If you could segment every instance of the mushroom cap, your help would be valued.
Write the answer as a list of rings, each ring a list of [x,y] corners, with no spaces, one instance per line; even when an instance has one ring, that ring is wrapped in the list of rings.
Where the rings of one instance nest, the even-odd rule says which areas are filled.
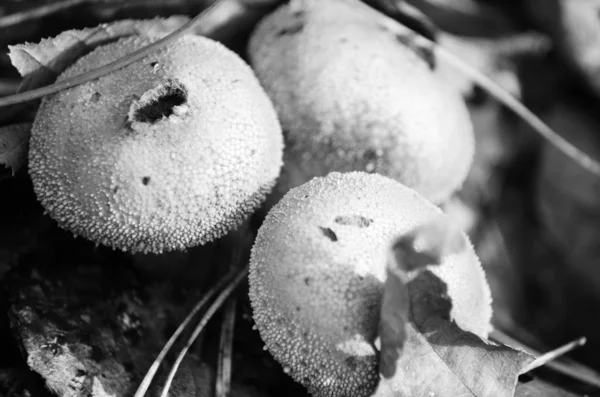
[[[318,177],[290,191],[272,208],[258,232],[251,254],[249,281],[254,320],[266,347],[293,378],[305,385],[314,396],[370,396],[379,378],[377,368],[378,356],[373,344],[378,332],[379,313],[386,272],[387,256],[394,240],[421,224],[446,216],[442,211],[413,190],[387,177],[363,172],[335,173]],[[491,328],[491,295],[483,270],[468,238],[463,234],[466,243],[463,250],[445,256],[440,265],[426,268],[446,283],[448,295],[452,301],[451,318],[463,329],[485,338]]]
[[[236,227],[261,203],[276,181],[281,165],[283,138],[275,110],[251,69],[241,58],[221,44],[203,37],[188,35],[132,64],[103,77],[44,98],[33,126],[29,155],[29,170],[36,195],[49,214],[60,226],[97,243],[128,251],[160,253],[206,243],[219,237]],[[96,49],[80,59],[59,77],[59,81],[114,61],[154,41],[157,37],[126,37]]]
[[[260,81],[276,107],[285,135],[284,167],[276,189],[280,195],[315,176],[323,176],[332,171],[363,171],[380,173],[402,182],[436,203],[443,201],[462,185],[469,169],[474,151],[473,130],[467,109],[461,96],[434,71],[423,52],[415,49],[405,31],[384,15],[366,12],[358,0],[292,0],[263,19],[252,34],[248,50],[251,63]]]

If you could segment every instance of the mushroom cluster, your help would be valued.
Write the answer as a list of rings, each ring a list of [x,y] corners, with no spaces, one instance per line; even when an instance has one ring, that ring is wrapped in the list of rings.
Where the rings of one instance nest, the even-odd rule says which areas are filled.
[[[433,54],[416,46],[394,21],[365,7],[359,0],[291,0],[263,19],[250,37],[248,52],[254,70],[223,44],[190,34],[105,77],[45,97],[34,122],[29,151],[29,171],[36,195],[50,216],[61,226],[96,243],[131,252],[160,253],[201,245],[227,234],[260,206],[277,182],[270,209],[252,247],[250,266],[250,298],[256,324],[267,348],[289,373],[316,396],[370,396],[379,381],[376,341],[388,250],[392,241],[426,222],[447,216],[434,204],[446,201],[465,180],[473,156],[474,138],[468,111],[460,96],[437,75]],[[445,283],[452,302],[451,318],[463,329],[485,338],[491,328],[491,295],[482,268],[466,235],[460,234],[466,244],[460,252],[446,255],[440,264],[426,269]],[[159,38],[148,34],[125,38],[96,48],[60,75],[60,81],[122,58]]]
[[[35,192],[48,213],[60,226],[97,243],[132,252],[158,253],[199,245],[218,238],[237,226],[260,205],[275,183],[281,167],[283,139],[279,122],[273,106],[249,66],[237,55],[218,42],[200,36],[186,35],[175,43],[107,76],[44,98],[34,123],[30,144],[29,169]],[[114,61],[152,42],[158,37],[135,36],[102,46],[80,59],[59,77],[59,81]]]
[[[254,320],[266,347],[294,379],[305,385],[314,396],[370,396],[378,381],[378,353],[374,344],[378,332],[379,312],[386,273],[386,256],[393,240],[420,225],[446,215],[437,207],[413,190],[385,176],[361,172],[339,173],[334,172],[324,177],[318,177],[290,191],[271,209],[259,231],[251,255],[249,282]],[[467,237],[463,234],[464,250],[445,256],[440,265],[426,268],[447,285],[447,293],[452,301],[451,318],[463,329],[486,339],[491,327],[491,295],[480,263]]]
[[[436,203],[443,202],[462,185],[470,167],[474,151],[473,129],[466,106],[459,93],[448,85],[437,73],[434,53],[415,45],[413,37],[398,23],[372,10],[358,0],[291,0],[263,19],[251,36],[248,51],[252,66],[276,108],[285,134],[284,168],[276,189],[275,201],[288,190],[305,182],[315,176],[323,176],[332,171],[364,171],[384,174],[405,184]]]

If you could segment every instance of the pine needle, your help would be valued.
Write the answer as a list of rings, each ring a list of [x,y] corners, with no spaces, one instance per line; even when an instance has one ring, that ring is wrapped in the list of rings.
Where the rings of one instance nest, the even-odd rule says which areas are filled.
[[[386,19],[398,29],[411,33],[416,45],[430,49],[444,61],[451,65],[486,91],[497,100],[515,113],[534,130],[559,150],[569,157],[583,168],[595,175],[600,177],[600,163],[592,158],[559,135],[525,106],[520,101],[482,72],[471,66],[461,59],[435,42],[406,26],[400,24],[392,18],[361,2],[357,2],[365,11]]]
[[[198,25],[203,24],[195,33],[209,36],[221,26],[224,20],[244,12],[246,9],[235,0],[217,0],[192,19],[176,30],[156,41],[131,53],[126,56],[101,67],[82,74],[77,75],[53,84],[6,97],[0,99],[0,107],[16,104],[29,101],[73,87],[104,76],[122,68],[138,60],[143,58],[152,52],[175,41],[182,36],[192,31]]]
[[[235,320],[236,306],[236,299],[232,297],[226,304],[221,328],[219,352],[216,377],[215,392],[215,397],[228,397],[230,393],[231,388],[233,344]]]
[[[537,116],[533,113],[520,101],[486,75],[467,64],[450,52],[441,47],[436,45],[435,50],[436,54],[469,77],[477,84],[484,89],[500,102],[509,108],[534,130],[560,151],[569,157],[583,168],[595,175],[600,177],[600,163],[576,147],[553,130]],[[423,41],[428,39],[421,38]]]
[[[549,368],[563,375],[595,387],[600,388],[600,374],[585,366],[567,358],[561,358],[557,360],[546,362],[545,365]],[[535,356],[542,356],[542,353],[513,338],[500,330],[496,329],[490,334],[490,339],[502,344],[522,349]]]
[[[545,365],[561,356],[562,356],[581,346],[585,345],[587,341],[585,337],[581,337],[562,346],[537,357],[537,358],[528,365],[521,370],[521,374],[524,374]]]
[[[46,3],[17,12],[0,17],[0,29],[8,28],[17,24],[42,18],[78,5],[88,2],[90,0],[54,0],[56,1]]]
[[[228,284],[215,300],[201,319],[178,356],[168,376],[161,394],[161,397],[168,397],[168,393],[176,373],[181,363],[185,357],[188,351],[198,336],[202,331],[215,312],[219,310],[223,304],[229,297],[236,287],[244,280],[248,273],[248,265],[243,270],[235,269],[233,271],[238,273],[233,280],[228,283]]]
[[[153,379],[157,372],[160,366],[180,335],[181,335],[191,321],[208,303],[213,297],[231,281],[235,272],[231,271],[227,276],[222,278],[219,282],[210,289],[194,307],[188,315],[182,322],[167,342],[150,367],[133,397],[143,397],[149,388]]]

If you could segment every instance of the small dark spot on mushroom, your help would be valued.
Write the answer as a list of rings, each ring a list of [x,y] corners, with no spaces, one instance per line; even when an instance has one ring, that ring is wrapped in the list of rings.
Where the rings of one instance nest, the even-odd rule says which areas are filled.
[[[154,68],[158,65],[158,62],[156,61],[154,61],[150,63],[150,65],[153,69]]]
[[[375,150],[369,149],[367,150],[365,150],[363,154],[363,159],[368,162],[372,162],[376,161],[379,157],[379,156]]]
[[[346,226],[355,226],[359,228],[365,228],[370,226],[373,222],[373,220],[360,215],[350,215],[346,216],[337,216],[334,220],[335,223]]]
[[[309,196],[307,193],[304,197],[304,199],[307,199]]]
[[[299,32],[303,29],[303,24],[299,23],[301,24],[297,24],[286,27],[281,29],[277,32],[277,36],[291,35],[295,34]]]
[[[300,306],[296,306],[295,309],[298,313],[299,312],[301,311],[301,307]]]
[[[323,234],[325,236],[332,241],[335,242],[338,240],[337,236],[333,230],[329,228],[321,227],[319,227],[319,228]]]
[[[136,110],[133,117],[134,121],[149,123],[154,123],[173,114],[173,108],[184,104],[187,100],[187,92],[183,86],[172,81],[170,81],[156,90],[156,95]]]
[[[92,103],[96,103],[100,100],[101,96],[102,95],[98,92],[95,92],[91,95],[90,100]]]
[[[293,10],[292,10],[291,14],[293,17],[298,19],[303,17],[304,15],[304,10],[301,8],[297,8]]]
[[[145,187],[146,186],[148,185],[150,181],[150,177],[147,176],[142,178],[142,183]]]
[[[350,370],[355,371],[357,368],[357,361],[355,357],[352,356],[347,358],[346,357],[345,362],[346,365]]]
[[[231,81],[233,83],[237,83],[241,81],[241,80],[237,78]]]
[[[304,280],[304,282],[306,286],[310,286],[310,285],[312,282],[312,278],[310,277],[305,277]]]
[[[289,35],[293,35],[301,31],[304,28],[303,13],[301,10],[292,14],[293,19],[291,19],[288,25],[280,29],[276,34],[278,36]]]
[[[116,194],[118,192],[119,188],[120,187],[116,186],[113,188],[113,194]]]

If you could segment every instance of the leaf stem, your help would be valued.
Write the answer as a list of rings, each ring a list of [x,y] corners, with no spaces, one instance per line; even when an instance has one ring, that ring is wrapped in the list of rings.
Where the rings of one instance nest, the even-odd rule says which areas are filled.
[[[524,374],[542,366],[555,359],[565,354],[566,354],[579,347],[585,345],[586,341],[587,341],[585,337],[581,337],[562,346],[546,353],[538,357],[533,361],[521,370],[521,374]]]

